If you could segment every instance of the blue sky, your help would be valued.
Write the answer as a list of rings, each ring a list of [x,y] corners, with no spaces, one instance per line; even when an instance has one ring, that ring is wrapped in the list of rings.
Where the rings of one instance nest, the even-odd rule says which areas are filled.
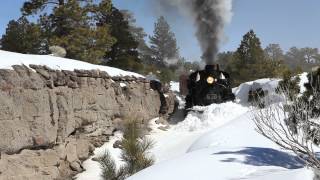
[[[226,43],[221,46],[221,51],[232,50],[236,50],[244,34],[252,28],[261,40],[263,47],[270,43],[278,43],[285,51],[292,46],[304,47],[307,46],[320,48],[320,1],[318,0],[234,0],[233,7],[233,18],[231,23],[226,27],[225,32],[228,39]],[[167,18],[177,38],[180,49],[181,55],[192,60],[199,59],[201,54],[198,43],[194,36],[195,31],[191,22],[181,16],[177,16],[173,18]],[[137,24],[143,27],[148,34],[152,34],[153,30],[153,26],[156,19],[160,14],[154,13],[156,9],[149,6],[148,0],[113,0],[115,6],[121,9],[127,9],[133,12],[137,20]],[[4,34],[7,23],[12,19],[17,19],[20,15],[19,10],[25,0],[2,0],[0,10],[0,34]]]

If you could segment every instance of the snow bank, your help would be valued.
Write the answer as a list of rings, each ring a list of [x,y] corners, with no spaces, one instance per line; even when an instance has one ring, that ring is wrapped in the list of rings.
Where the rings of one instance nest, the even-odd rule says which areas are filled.
[[[220,105],[214,104],[207,107],[196,107],[204,111],[201,113],[191,112],[183,121],[171,126],[167,131],[164,131],[157,129],[160,125],[155,124],[153,120],[151,123],[151,126],[153,130],[148,137],[155,142],[155,147],[151,150],[154,155],[157,163],[175,158],[180,156],[186,153],[192,144],[202,135],[210,130],[212,130],[222,126],[245,112],[249,111],[249,107],[244,107],[238,104],[232,102],[228,102]],[[234,111],[230,111],[232,108]]]
[[[209,106],[205,107],[202,107],[198,106],[193,108],[195,112],[190,112],[185,119],[174,127],[175,131],[189,131],[206,130],[219,127],[220,126],[235,118],[249,110],[249,108],[242,106],[242,105],[231,102],[225,102],[227,103],[219,104],[213,104]],[[201,113],[197,113],[196,111],[204,111]]]
[[[270,141],[266,140],[263,136],[259,135],[255,130],[255,126],[253,121],[251,121],[252,116],[251,112],[240,115],[232,121],[226,124],[222,127],[214,130],[212,130],[205,134],[193,143],[190,147],[188,151],[189,152],[210,147],[222,146],[225,147],[248,147],[252,146],[257,147],[261,147],[265,146],[272,147],[278,147]]]
[[[241,85],[233,90],[236,96],[238,103],[229,102],[221,104],[214,104],[207,107],[196,107],[194,108],[204,113],[190,113],[183,122],[173,126],[166,132],[157,132],[150,136],[155,138],[159,144],[153,151],[158,160],[156,164],[130,177],[129,180],[161,180],[165,179],[170,180],[174,180],[178,179],[189,180],[197,179],[206,180],[246,179],[251,180],[281,180],[285,179],[296,180],[313,180],[313,173],[311,170],[304,168],[304,164],[295,156],[281,149],[275,144],[256,132],[255,125],[251,119],[255,110],[250,108],[246,105],[249,90],[254,86],[258,86],[269,92],[268,98],[275,102],[281,100],[274,92],[278,84],[279,80],[275,79],[263,79],[246,83]],[[174,156],[171,156],[173,151]]]
[[[275,144],[259,134],[255,130],[255,126],[251,119],[254,109],[246,104],[248,93],[252,86],[259,85],[265,90],[269,90],[269,98],[273,100],[278,100],[274,92],[279,80],[275,79],[262,79],[256,81],[245,83],[234,89],[237,101],[220,104],[215,104],[205,107],[194,107],[203,113],[190,112],[183,121],[174,125],[170,125],[169,129],[165,131],[158,129],[161,125],[155,123],[156,119],[151,121],[152,132],[147,136],[154,141],[155,145],[151,152],[155,156],[156,164],[128,178],[130,180],[178,180],[192,180],[196,179],[205,180],[220,180],[235,179],[262,180],[282,180],[286,179],[295,180],[312,180],[313,176],[312,171],[304,168],[304,164],[295,156],[282,150]],[[93,179],[99,179],[98,173],[101,170],[92,170],[95,166],[90,167],[86,164],[89,172],[94,171],[97,176],[83,176],[87,173],[86,171],[78,176],[78,180]],[[178,87],[178,83],[171,83],[171,89]],[[112,141],[106,145],[113,152],[116,151],[111,148]],[[119,158],[115,152],[114,156],[119,162]],[[184,99],[180,99],[182,104]]]
[[[260,79],[255,81],[247,82],[242,84],[238,87],[233,89],[233,93],[235,94],[236,98],[236,100],[238,103],[246,105],[248,101],[248,92],[252,89],[260,88],[260,86],[263,90],[268,91],[269,95],[273,96],[272,97],[268,97],[269,99],[278,100],[277,94],[276,96],[275,93],[275,88],[277,87],[280,80],[281,79],[271,79],[268,78],[264,79]]]
[[[178,179],[189,180],[198,179],[205,180],[248,179],[253,180],[264,179],[281,180],[286,177],[290,179],[300,180],[302,176],[304,180],[311,180],[313,176],[311,170],[303,169],[304,165],[297,157],[282,150],[273,143],[259,134],[254,129],[254,125],[250,118],[252,112],[246,112],[235,119],[220,127],[206,133],[194,141],[187,152],[173,159],[161,162],[136,174],[129,178],[129,180],[146,180],[150,179],[157,180],[174,180]]]
[[[126,75],[130,76],[143,77],[142,75],[136,73],[130,72],[115,68],[106,66],[96,65],[76,60],[58,57],[53,56],[49,55],[35,55],[15,53],[6,51],[0,50],[0,69],[12,69],[11,65],[23,65],[21,64],[27,65],[27,66],[31,64],[40,65],[45,65],[53,69],[60,70],[69,70],[73,71],[75,69],[80,69],[89,70],[98,69],[102,71],[106,71],[110,76],[126,76]]]

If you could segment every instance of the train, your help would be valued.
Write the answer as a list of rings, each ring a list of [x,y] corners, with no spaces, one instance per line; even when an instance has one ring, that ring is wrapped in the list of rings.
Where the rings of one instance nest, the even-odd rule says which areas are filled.
[[[213,65],[206,65],[203,70],[196,71],[192,73],[188,76],[184,75],[180,76],[180,91],[185,97],[186,104],[185,105],[185,109],[190,109],[194,106],[205,106],[216,103],[217,104],[223,103],[229,101],[234,101],[235,96],[232,92],[230,75],[227,72],[220,70],[218,63]]]

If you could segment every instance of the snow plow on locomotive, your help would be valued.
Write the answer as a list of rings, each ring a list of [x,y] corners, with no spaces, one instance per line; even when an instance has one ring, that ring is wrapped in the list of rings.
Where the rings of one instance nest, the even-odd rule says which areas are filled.
[[[206,106],[215,103],[217,104],[226,102],[227,101],[232,101],[235,99],[235,95],[232,92],[230,77],[228,73],[220,70],[218,65],[206,65],[205,69],[191,73],[189,77],[185,76],[180,76],[180,92],[185,92],[181,94],[186,95],[186,102],[185,109],[189,109],[195,106]]]

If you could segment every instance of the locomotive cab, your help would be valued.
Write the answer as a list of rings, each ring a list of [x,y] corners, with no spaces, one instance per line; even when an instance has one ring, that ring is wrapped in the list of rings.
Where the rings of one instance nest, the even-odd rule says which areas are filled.
[[[231,101],[235,99],[235,97],[232,91],[230,82],[230,78],[229,74],[219,69],[219,65],[207,65],[204,70],[193,72],[189,77],[187,83],[188,93],[186,97],[186,109],[190,108],[197,105],[202,106],[206,106],[215,103],[222,103],[227,101]]]

